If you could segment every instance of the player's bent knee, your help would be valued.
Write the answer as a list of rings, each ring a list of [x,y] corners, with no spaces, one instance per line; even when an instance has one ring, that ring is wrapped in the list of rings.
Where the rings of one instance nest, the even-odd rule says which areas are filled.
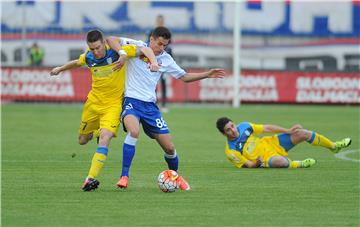
[[[292,132],[292,136],[297,143],[300,142],[305,141],[309,139],[309,135],[311,138],[311,135],[307,130],[303,129],[298,129],[300,130],[296,130],[293,134]]]
[[[298,135],[299,139],[303,141],[307,140],[311,138],[311,134],[308,130],[302,129],[303,130],[299,130]]]
[[[89,140],[87,136],[79,136],[78,141],[80,145],[84,145],[87,144]]]
[[[128,130],[128,133],[130,133],[130,136],[134,138],[139,138],[139,134],[140,134],[139,130]]]
[[[272,168],[287,168],[289,166],[289,162],[286,158],[282,157],[274,157],[269,161],[272,163],[269,163]]]

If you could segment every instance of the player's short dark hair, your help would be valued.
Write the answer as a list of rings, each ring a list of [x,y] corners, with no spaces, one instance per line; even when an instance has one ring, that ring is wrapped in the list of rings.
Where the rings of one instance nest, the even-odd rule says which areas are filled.
[[[88,43],[92,43],[98,41],[98,40],[103,41],[103,35],[101,31],[96,29],[94,30],[92,30],[87,33],[87,41]]]
[[[216,125],[217,129],[222,133],[224,133],[224,128],[227,123],[231,121],[233,121],[227,117],[222,117],[218,119],[217,118]]]
[[[160,27],[162,26],[158,27],[157,27],[152,31],[151,35],[154,39],[155,38],[161,37],[167,40],[171,40],[171,33],[169,29],[165,27]]]

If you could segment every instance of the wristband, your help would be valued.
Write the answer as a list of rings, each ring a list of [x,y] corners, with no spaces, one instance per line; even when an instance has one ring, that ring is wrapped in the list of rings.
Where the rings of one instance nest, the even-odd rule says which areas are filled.
[[[127,53],[122,49],[121,49],[118,51],[119,55],[127,55]]]

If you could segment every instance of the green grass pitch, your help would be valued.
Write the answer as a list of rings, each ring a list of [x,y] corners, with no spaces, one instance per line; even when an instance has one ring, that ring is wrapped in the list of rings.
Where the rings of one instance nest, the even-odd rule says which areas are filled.
[[[192,190],[187,192],[163,193],[157,188],[156,181],[157,175],[166,168],[163,153],[155,142],[141,134],[130,174],[129,188],[123,192],[115,187],[121,169],[122,151],[122,143],[125,135],[120,129],[118,138],[112,140],[108,159],[98,179],[102,183],[96,192],[81,192],[81,186],[87,173],[96,144],[93,140],[86,146],[77,145],[77,128],[79,124],[82,108],[81,104],[4,104],[2,108],[2,130],[1,137],[2,153],[1,212],[2,226],[359,226],[360,207],[359,118],[359,106],[245,105],[238,109],[219,107],[198,106],[172,107],[164,117],[170,127],[180,160],[180,172],[191,184]],[[306,144],[302,144],[294,148],[289,155],[293,159],[315,158],[319,162],[314,167],[307,169],[236,169],[225,159],[224,150],[225,138],[218,133],[215,127],[216,118],[226,115],[237,122],[246,121],[257,123],[270,123],[288,127],[298,122],[308,129],[312,129],[334,140],[349,136],[353,138],[353,144],[346,150],[355,150],[346,157],[356,161],[349,161],[337,158],[328,150]]]

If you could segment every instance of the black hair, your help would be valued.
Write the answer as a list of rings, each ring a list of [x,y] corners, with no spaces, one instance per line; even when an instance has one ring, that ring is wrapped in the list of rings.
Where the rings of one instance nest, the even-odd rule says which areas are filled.
[[[103,41],[103,35],[101,31],[94,29],[96,30],[92,30],[87,33],[87,41],[88,43],[92,43],[98,41],[98,40]]]
[[[167,40],[171,40],[171,33],[169,29],[165,27],[160,27],[162,26],[158,27],[157,27],[152,31],[151,35],[154,39],[155,38],[161,37]]]
[[[216,126],[218,130],[222,133],[224,133],[224,128],[227,123],[231,121],[233,121],[227,117],[222,117],[220,118],[216,121]]]

